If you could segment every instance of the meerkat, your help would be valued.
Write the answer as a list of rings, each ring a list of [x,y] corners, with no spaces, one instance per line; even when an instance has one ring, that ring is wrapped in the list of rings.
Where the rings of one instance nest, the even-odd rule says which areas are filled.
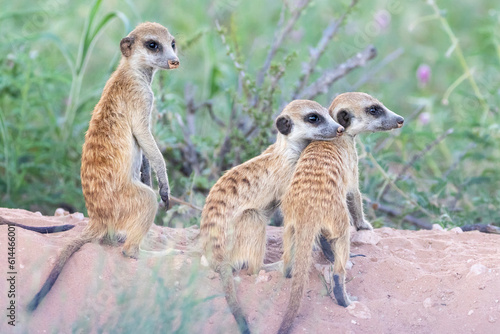
[[[76,225],[68,224],[63,225],[47,226],[30,226],[10,221],[0,216],[0,225],[6,225],[18,227],[28,230],[44,234],[54,233],[66,231],[72,229]]]
[[[159,69],[173,69],[179,66],[174,37],[160,24],[147,22],[139,25],[126,37],[121,40],[120,45],[122,56],[120,63],[106,84],[100,100],[94,109],[82,151],[81,179],[83,192],[90,220],[81,236],[66,246],[62,251],[42,288],[28,305],[28,310],[33,311],[52,287],[67,260],[87,242],[108,240],[115,243],[123,232],[127,236],[121,252],[127,257],[138,258],[140,244],[153,222],[158,208],[156,193],[141,181],[140,169],[143,161],[142,152],[156,173],[158,180],[160,197],[168,208],[169,186],[164,159],[154,139],[150,128],[153,99],[151,84],[155,72]]]
[[[276,142],[262,154],[226,172],[211,189],[202,212],[200,231],[200,239],[203,250],[212,268],[220,274],[227,301],[241,332],[249,333],[248,323],[236,297],[233,276],[233,269],[237,270],[247,266],[249,273],[256,273],[262,266],[265,253],[266,239],[265,228],[273,212],[278,205],[292,175],[297,161],[302,151],[312,140],[329,140],[342,134],[344,128],[332,120],[327,109],[315,102],[304,100],[296,100],[287,105],[276,119],[275,124],[278,131]]]
[[[355,144],[355,136],[364,132],[385,131],[402,127],[404,119],[388,109],[376,99],[365,93],[344,93],[335,98],[329,109],[331,116],[346,129],[344,135],[330,142],[313,142],[305,148],[298,162],[289,187],[283,197],[281,207],[284,215],[283,258],[284,275],[290,277],[293,270],[292,283],[289,303],[278,333],[288,333],[298,312],[312,259],[312,247],[316,239],[321,236],[321,245],[325,254],[330,253],[327,257],[331,262],[335,256],[333,264],[334,295],[339,305],[346,307],[351,303],[345,289],[345,267],[349,258],[350,242],[350,217],[357,229],[372,229],[371,224],[364,219],[358,181],[358,159]]]

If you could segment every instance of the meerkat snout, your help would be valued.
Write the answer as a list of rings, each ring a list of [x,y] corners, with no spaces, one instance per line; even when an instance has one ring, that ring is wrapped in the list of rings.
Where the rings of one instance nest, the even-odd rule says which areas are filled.
[[[404,122],[404,118],[400,116],[397,120],[398,128],[401,128],[403,126]]]
[[[343,132],[344,134],[345,128],[341,126],[337,128],[337,136],[342,136]]]
[[[180,61],[176,59],[174,60],[168,60],[168,65],[170,69],[174,69],[178,67],[179,67],[180,62],[178,62]]]

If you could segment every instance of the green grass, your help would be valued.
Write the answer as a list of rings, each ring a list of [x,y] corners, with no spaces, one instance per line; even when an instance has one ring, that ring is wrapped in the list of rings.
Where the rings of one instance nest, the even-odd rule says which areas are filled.
[[[147,20],[163,23],[176,37],[180,51],[181,68],[157,74],[153,84],[156,98],[155,135],[165,155],[173,194],[201,206],[209,189],[224,170],[257,154],[273,140],[272,121],[282,105],[290,100],[305,62],[309,60],[309,48],[315,47],[327,23],[343,14],[350,2],[315,1],[306,8],[277,52],[261,87],[257,84],[257,76],[266,58],[276,32],[282,6],[281,2],[223,0],[219,1],[162,2],[98,1],[92,4],[62,0],[35,4],[23,0],[4,5],[0,19],[2,34],[0,44],[0,207],[17,207],[51,213],[62,203],[72,204],[79,211],[85,212],[79,177],[81,147],[92,109],[98,100],[103,86],[119,59],[119,41],[137,23]],[[352,90],[364,91],[373,95],[408,120],[398,134],[375,134],[361,137],[360,152],[361,189],[368,198],[430,222],[453,226],[479,222],[499,224],[500,179],[499,166],[500,13],[494,0],[484,0],[477,3],[437,1],[437,8],[424,1],[405,3],[388,1],[362,1],[357,4],[326,49],[310,78],[310,82],[372,43],[379,54],[363,68],[355,70],[314,99],[327,106],[336,94]],[[196,166],[186,160],[186,137],[179,123],[189,124],[185,95],[186,84],[196,104],[211,103],[214,113],[225,125],[220,127],[203,106],[195,111],[194,133],[188,134],[198,162]],[[200,214],[184,207],[178,207],[166,215],[159,216],[162,223],[179,226],[197,223]],[[401,220],[368,208],[367,215],[379,225],[412,227]],[[238,119],[257,126],[250,137],[229,122],[232,109]],[[425,62],[433,72],[427,85],[418,84],[416,69]],[[218,154],[227,135],[231,149],[221,160]],[[425,148],[450,129],[454,131],[430,148]],[[282,77],[273,91],[271,78],[281,72]],[[378,23],[389,17],[390,21],[384,28]],[[257,95],[260,101],[256,107],[251,104]],[[222,27],[219,33],[216,28],[216,19]],[[286,10],[285,21],[291,16]],[[236,67],[231,55],[241,67]],[[241,81],[240,72],[246,73]]]

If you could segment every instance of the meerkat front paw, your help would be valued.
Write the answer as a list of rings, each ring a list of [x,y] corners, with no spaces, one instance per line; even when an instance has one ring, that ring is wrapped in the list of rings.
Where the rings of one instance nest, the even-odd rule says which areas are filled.
[[[160,185],[159,193],[160,193],[161,200],[164,202],[165,206],[165,210],[168,210],[169,208],[169,201],[170,191],[168,185]]]
[[[126,257],[137,259],[139,258],[139,246],[134,245],[134,246],[123,247],[122,250],[122,254]]]
[[[371,223],[366,220],[362,220],[362,221],[356,223],[355,225],[357,230],[373,230],[373,227]]]

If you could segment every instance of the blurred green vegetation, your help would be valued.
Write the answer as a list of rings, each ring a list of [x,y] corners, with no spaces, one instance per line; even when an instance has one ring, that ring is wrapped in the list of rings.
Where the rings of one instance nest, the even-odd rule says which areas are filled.
[[[158,72],[153,84],[156,98],[154,134],[165,156],[173,195],[202,207],[207,192],[224,170],[261,152],[273,139],[272,121],[282,105],[290,100],[305,63],[309,61],[309,50],[316,45],[329,22],[346,11],[350,1],[315,0],[304,10],[290,33],[279,48],[261,87],[255,82],[279,28],[280,15],[288,20],[295,1],[288,1],[284,12],[282,2],[229,0],[210,1],[194,0],[171,2],[118,0],[104,1],[96,13],[91,13],[92,3],[64,0],[20,1],[2,3],[0,47],[0,206],[24,208],[50,214],[64,202],[85,213],[79,175],[81,148],[92,110],[119,58],[119,40],[141,21],[156,21],[168,27],[179,45],[181,66],[176,71]],[[378,226],[413,227],[402,220],[404,215],[452,226],[479,222],[500,224],[499,124],[500,80],[500,9],[496,0],[468,1],[427,1],[365,0],[359,2],[349,14],[316,66],[308,82],[316,80],[324,70],[335,67],[372,44],[377,48],[377,57],[335,83],[314,99],[327,106],[338,93],[355,90],[370,93],[407,120],[403,129],[396,132],[361,136],[359,145],[361,189],[368,199],[398,210],[395,218],[367,206],[368,218]],[[199,213],[185,206],[176,206],[166,214],[159,213],[160,224],[185,225],[198,223]],[[239,122],[251,121],[258,129],[246,134],[238,124],[229,122],[233,113]],[[417,77],[417,69],[424,64],[430,69],[430,77],[426,83]],[[271,79],[281,71],[282,76],[273,92]],[[190,119],[187,96],[197,107]],[[255,96],[262,97],[258,108],[251,108]],[[188,160],[190,146],[195,160]],[[214,117],[209,114],[207,105],[212,106]],[[215,21],[220,22],[221,32],[217,31]],[[228,154],[220,154],[228,146]]]

